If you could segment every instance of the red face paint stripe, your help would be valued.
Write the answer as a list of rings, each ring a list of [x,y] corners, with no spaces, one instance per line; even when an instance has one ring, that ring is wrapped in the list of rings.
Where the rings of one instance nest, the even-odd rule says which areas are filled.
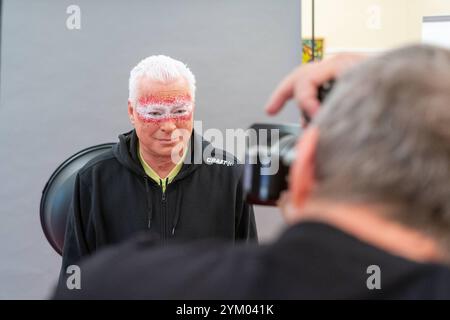
[[[191,102],[191,98],[189,94],[185,94],[187,95],[171,96],[156,96],[152,95],[145,97],[140,98],[138,101],[140,105],[159,104],[172,104],[180,102]]]

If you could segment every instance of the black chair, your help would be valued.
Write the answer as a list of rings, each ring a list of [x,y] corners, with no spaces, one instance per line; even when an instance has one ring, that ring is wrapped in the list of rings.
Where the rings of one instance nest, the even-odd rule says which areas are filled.
[[[116,143],[106,143],[84,149],[73,155],[63,162],[53,173],[47,182],[43,190],[40,205],[40,215],[41,225],[45,235],[50,244],[57,253],[61,255],[64,243],[65,232],[67,216],[77,172],[89,161],[95,157],[109,150]]]

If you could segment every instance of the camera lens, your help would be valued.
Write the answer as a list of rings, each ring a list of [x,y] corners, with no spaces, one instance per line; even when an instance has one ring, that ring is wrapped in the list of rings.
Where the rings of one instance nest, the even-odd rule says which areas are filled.
[[[264,124],[255,124],[248,129],[256,132],[256,141],[251,142],[245,159],[243,186],[245,194],[246,201],[253,204],[274,206],[279,198],[282,191],[287,189],[288,184],[287,179],[290,166],[295,156],[295,146],[301,131],[300,126],[295,124],[290,125]]]

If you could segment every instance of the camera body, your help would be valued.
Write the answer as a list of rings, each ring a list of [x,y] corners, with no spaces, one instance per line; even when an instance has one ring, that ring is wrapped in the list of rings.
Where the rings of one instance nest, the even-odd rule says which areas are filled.
[[[288,187],[287,179],[291,163],[294,159],[295,155],[295,146],[302,130],[298,124],[262,124],[260,123],[252,125],[249,129],[256,133],[266,132],[269,134],[258,134],[255,142],[251,141],[246,154],[244,167],[243,186],[246,202],[253,204],[274,206],[280,196],[281,192]]]
[[[288,176],[291,165],[295,158],[295,147],[299,138],[301,137],[302,129],[299,124],[264,124],[258,123],[252,125],[249,130],[257,133],[253,140],[249,144],[245,157],[243,180],[244,197],[248,203],[259,205],[275,206],[282,192],[288,188]],[[318,97],[322,103],[334,86],[334,79],[324,84],[319,88]],[[303,112],[303,116],[306,124],[310,122],[310,117]],[[262,132],[266,132],[271,134],[264,135],[258,134]]]

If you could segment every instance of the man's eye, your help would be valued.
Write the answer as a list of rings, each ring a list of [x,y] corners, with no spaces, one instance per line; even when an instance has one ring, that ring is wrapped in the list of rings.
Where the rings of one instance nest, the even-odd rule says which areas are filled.
[[[180,110],[177,110],[173,113],[176,114],[182,114],[186,112],[186,110],[182,109],[178,109]]]
[[[158,116],[161,116],[161,113],[159,112],[149,112],[148,114],[152,116],[156,116],[154,117]]]

